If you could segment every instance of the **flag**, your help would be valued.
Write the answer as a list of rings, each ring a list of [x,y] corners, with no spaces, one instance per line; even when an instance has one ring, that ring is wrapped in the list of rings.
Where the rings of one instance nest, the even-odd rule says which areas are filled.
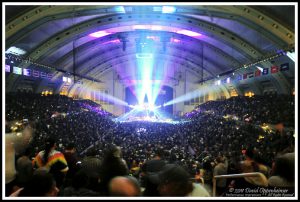
[[[261,71],[260,70],[256,70],[255,73],[255,77],[261,76]]]
[[[249,74],[248,72],[248,78],[253,78],[254,76],[254,72],[250,72]]]
[[[5,65],[5,72],[10,72],[10,65]]]
[[[247,74],[243,74],[243,79],[247,79],[247,75],[249,74],[245,73]]]
[[[269,69],[267,68],[263,68],[262,76],[263,75],[267,75],[269,71]]]
[[[240,80],[242,80],[242,75],[238,75],[237,78],[238,82]]]
[[[285,71],[289,70],[289,63],[283,63],[285,64],[281,64],[280,67],[280,71]]]
[[[277,73],[279,70],[278,66],[274,65],[272,66],[271,67],[271,71],[272,75],[273,73]]]
[[[40,77],[42,78],[46,78],[47,76],[48,75],[44,72],[40,72]]]
[[[33,70],[33,75],[32,73],[33,77],[39,77],[39,71]]]
[[[14,66],[13,69],[13,73],[20,75],[22,75],[22,68],[21,68]]]
[[[48,79],[52,79],[53,75],[52,73],[48,73],[47,76]]]
[[[23,75],[27,76],[31,76],[31,69],[25,69],[24,67],[23,71]]]

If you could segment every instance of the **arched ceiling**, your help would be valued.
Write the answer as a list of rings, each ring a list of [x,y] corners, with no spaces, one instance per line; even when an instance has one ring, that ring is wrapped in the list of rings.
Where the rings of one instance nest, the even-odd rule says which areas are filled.
[[[142,36],[154,39],[157,60],[165,60],[171,65],[178,65],[190,70],[199,76],[199,80],[208,80],[226,72],[235,70],[243,65],[258,60],[271,52],[295,45],[294,20],[295,6],[257,6],[235,5],[195,5],[191,6],[177,5],[175,13],[162,13],[160,6],[125,5],[121,6],[99,5],[75,5],[63,6],[57,5],[35,6],[21,6],[5,5],[6,16],[5,39],[6,50],[13,45],[26,51],[24,58],[59,69],[59,73],[55,74],[54,79],[58,79],[64,72],[75,73],[80,78],[91,80],[99,80],[104,72],[113,67],[124,65],[135,65],[136,39]],[[7,79],[9,84],[6,89],[9,91],[15,87],[17,83],[22,82],[23,78],[10,75]],[[90,35],[98,30],[110,34],[97,38]],[[20,62],[19,66],[24,68],[30,66],[30,63]],[[45,85],[41,80],[39,85]],[[124,48],[123,41],[127,41]],[[192,35],[199,32],[198,36]],[[280,13],[281,8],[284,14]]]

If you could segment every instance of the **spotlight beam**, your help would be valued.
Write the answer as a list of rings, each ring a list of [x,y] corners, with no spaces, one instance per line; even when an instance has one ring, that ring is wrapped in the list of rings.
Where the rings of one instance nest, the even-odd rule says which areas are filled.
[[[212,90],[211,87],[210,88],[202,89],[204,88],[198,89],[196,90],[186,94],[178,97],[164,104],[164,106],[166,106],[179,103],[182,102],[198,97],[201,97],[199,96],[204,95]],[[215,88],[213,85],[212,88]]]
[[[124,101],[108,94],[102,93],[100,91],[99,95],[105,99],[109,101],[115,103],[113,104],[124,106],[129,106],[127,105],[129,104]]]

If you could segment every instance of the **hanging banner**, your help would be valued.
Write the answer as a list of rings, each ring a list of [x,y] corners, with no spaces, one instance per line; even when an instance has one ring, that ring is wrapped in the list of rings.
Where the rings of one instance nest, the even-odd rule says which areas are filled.
[[[32,73],[33,77],[39,77],[39,71],[35,70],[34,69]]]
[[[263,75],[267,75],[269,71],[269,68],[263,68],[262,76]]]
[[[10,72],[10,65],[5,65],[5,72]]]
[[[48,79],[52,79],[53,77],[53,73],[48,73],[47,76]]]
[[[276,65],[272,66],[271,67],[271,71],[272,75],[273,73],[277,73],[279,70],[278,66],[274,66]]]
[[[238,75],[237,78],[238,82],[240,80],[242,80],[242,75]]]
[[[261,76],[261,71],[260,70],[256,70],[255,73],[255,77]]]
[[[248,78],[253,78],[254,77],[254,73],[253,72],[249,72],[251,73],[248,73]]]
[[[23,75],[27,76],[31,76],[31,69],[25,69],[24,67],[23,71]]]
[[[40,77],[42,78],[46,78],[47,76],[48,75],[44,72],[40,72]]]
[[[280,71],[285,71],[289,70],[289,63],[283,63],[285,64],[281,64],[280,67]]]
[[[13,69],[13,73],[15,74],[22,75],[22,68],[21,68],[14,66]]]

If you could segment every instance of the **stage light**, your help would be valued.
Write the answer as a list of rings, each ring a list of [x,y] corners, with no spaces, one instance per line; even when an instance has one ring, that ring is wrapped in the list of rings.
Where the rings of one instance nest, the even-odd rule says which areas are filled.
[[[187,30],[180,30],[176,32],[179,34],[181,34],[193,37],[200,36],[202,35],[199,33]]]
[[[153,11],[156,12],[162,12],[162,7],[153,7]]]
[[[164,107],[167,106],[182,102],[193,99],[193,98],[200,97],[208,93],[208,92],[212,92],[216,90],[217,92],[217,87],[216,87],[213,85],[212,85],[208,87],[201,87],[201,88],[178,97],[170,101],[169,101],[163,105]],[[218,82],[220,81],[219,79]]]
[[[125,8],[122,6],[117,6],[113,9],[117,12],[120,13],[125,13]]]
[[[15,55],[23,55],[27,52],[26,51],[20,48],[13,46],[11,47],[6,51],[4,52],[8,54],[10,54],[8,53]]]
[[[157,25],[153,25],[152,27],[151,25],[151,30],[162,30],[162,27]]]
[[[99,31],[97,32],[96,32],[89,34],[89,36],[98,38],[109,35],[110,34],[112,34],[105,31]]]
[[[171,42],[178,43],[181,41],[179,39],[171,38]]]
[[[134,25],[133,24],[132,29],[148,29],[151,27],[148,25]]]
[[[172,6],[163,6],[162,9],[162,13],[175,13],[176,12],[176,8]]]

